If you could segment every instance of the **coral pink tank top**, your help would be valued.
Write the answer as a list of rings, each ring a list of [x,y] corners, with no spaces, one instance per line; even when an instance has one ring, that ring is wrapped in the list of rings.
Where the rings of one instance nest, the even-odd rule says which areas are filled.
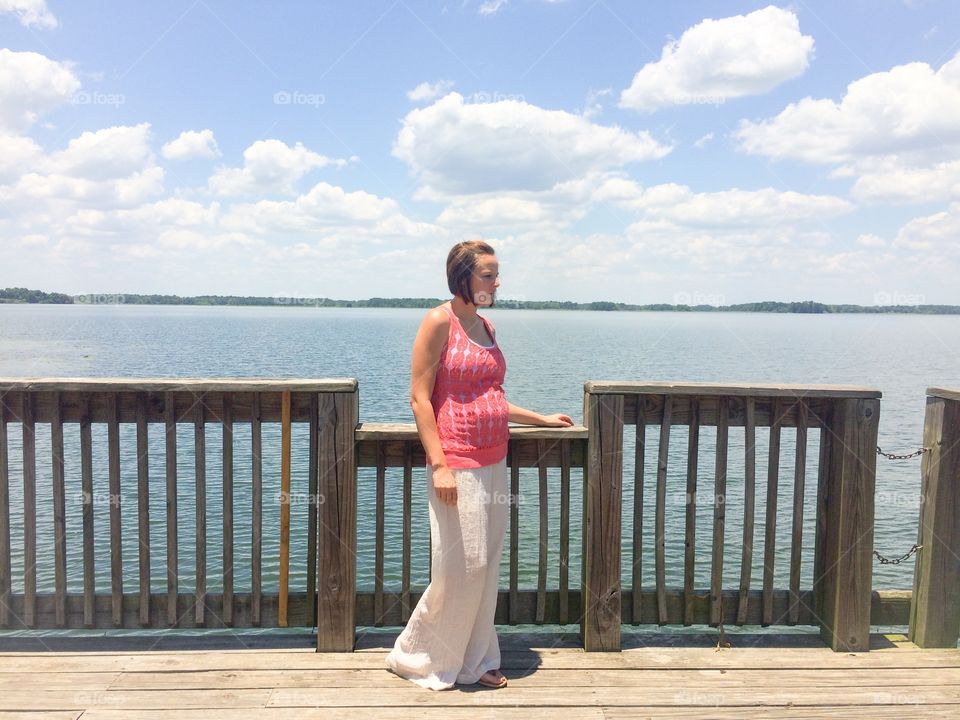
[[[449,468],[475,468],[495,464],[506,456],[509,438],[508,419],[508,405],[502,386],[506,370],[506,362],[493,334],[492,327],[486,319],[481,318],[494,343],[489,347],[480,345],[469,338],[456,315],[447,305],[442,305],[451,320],[447,342],[440,355],[431,401],[436,418],[441,445]]]

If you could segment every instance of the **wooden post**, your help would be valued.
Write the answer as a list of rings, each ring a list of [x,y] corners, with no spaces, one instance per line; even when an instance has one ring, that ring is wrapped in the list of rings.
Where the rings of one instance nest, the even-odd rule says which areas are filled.
[[[929,388],[927,392],[923,445],[928,451],[921,457],[922,491],[918,544],[922,546],[917,557],[910,614],[909,639],[920,647],[956,647],[960,628],[960,604],[956,601],[960,591],[960,471],[960,391]]]
[[[582,596],[583,600],[583,615],[581,621],[581,632],[585,651],[619,651],[621,639],[621,589],[620,584],[621,532],[622,456],[624,412],[624,396],[620,394],[593,394],[587,382],[584,397],[584,415],[588,429],[588,457],[584,483],[583,550]]]
[[[824,538],[819,550],[823,555],[818,566],[823,571],[815,581],[819,598],[821,635],[834,651],[865,651],[869,650],[876,453],[880,408],[879,391],[876,398],[847,398],[835,400],[832,418],[825,431],[830,435],[830,451],[819,505],[825,509]]]
[[[356,528],[357,480],[355,446],[355,435],[359,414],[359,395],[355,386],[351,392],[320,393],[318,426],[320,431],[319,475],[319,544],[317,578],[317,652],[349,652],[353,650],[355,635],[356,573]]]

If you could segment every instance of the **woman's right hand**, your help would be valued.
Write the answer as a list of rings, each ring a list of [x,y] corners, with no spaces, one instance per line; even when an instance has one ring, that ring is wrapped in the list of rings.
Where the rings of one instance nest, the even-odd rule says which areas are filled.
[[[432,480],[435,492],[439,500],[444,503],[453,506],[457,506],[457,489],[456,480],[452,471],[447,467],[442,467],[432,471]]]

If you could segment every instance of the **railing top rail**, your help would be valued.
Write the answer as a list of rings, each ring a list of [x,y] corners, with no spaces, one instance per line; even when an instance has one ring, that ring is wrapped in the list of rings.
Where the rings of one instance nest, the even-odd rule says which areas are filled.
[[[357,426],[355,436],[358,441],[369,440],[417,440],[419,437],[415,423],[398,423],[364,422]],[[510,425],[510,438],[541,439],[585,439],[589,436],[587,428],[582,426],[574,426],[566,428],[552,428]]]
[[[927,387],[926,394],[928,395],[950,400],[960,401],[960,389],[953,389],[934,387]]]
[[[294,378],[262,378],[258,377],[242,378],[189,378],[181,377],[159,378],[86,378],[0,377],[0,392],[18,391],[123,392],[147,391],[214,392],[274,392],[285,391],[308,392],[352,392],[357,390],[358,382],[355,378],[298,379]]]
[[[585,392],[596,394],[638,394],[681,395],[712,395],[754,397],[785,397],[798,399],[814,397],[843,398],[881,398],[882,394],[880,390],[860,386],[844,385],[772,384],[653,381],[588,381],[583,384]]]

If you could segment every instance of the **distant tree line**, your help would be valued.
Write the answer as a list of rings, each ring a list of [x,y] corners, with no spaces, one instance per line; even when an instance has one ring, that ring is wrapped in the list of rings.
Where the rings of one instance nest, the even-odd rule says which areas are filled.
[[[152,294],[92,294],[71,296],[63,293],[51,293],[23,288],[8,288],[0,290],[0,303],[92,304],[183,305],[208,306],[277,306],[322,307],[431,308],[444,301],[439,298],[372,298],[364,300],[339,300],[321,297],[208,295],[190,296]],[[810,301],[788,302],[768,301],[717,306],[701,304],[695,305],[658,303],[641,305],[600,301],[582,303],[567,301],[538,301],[506,299],[497,301],[497,307],[515,309],[614,311],[745,312],[828,314],[859,313],[960,314],[960,305],[903,305],[865,306],[850,304],[827,304]]]
[[[72,304],[74,301],[71,296],[61,293],[49,293],[37,290],[32,290],[25,288],[6,288],[0,291],[0,302],[5,303],[33,303],[56,304]]]

